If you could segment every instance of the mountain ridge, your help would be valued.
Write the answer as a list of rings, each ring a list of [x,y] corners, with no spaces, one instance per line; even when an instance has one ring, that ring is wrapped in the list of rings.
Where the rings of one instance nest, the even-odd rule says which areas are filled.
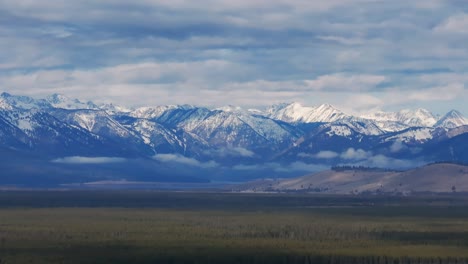
[[[455,110],[439,118],[423,109],[401,111],[394,113],[378,113],[370,117],[349,115],[328,104],[312,107],[305,107],[297,103],[281,104],[262,110],[243,109],[235,106],[228,106],[214,109],[189,105],[176,105],[145,107],[132,109],[112,104],[98,104],[78,100],[55,94],[43,99],[1,93],[0,98],[0,147],[23,153],[36,153],[43,157],[44,164],[56,160],[89,162],[78,157],[102,158],[96,160],[104,163],[112,158],[139,159],[144,161],[135,163],[145,167],[166,166],[189,173],[208,168],[216,168],[225,177],[229,175],[256,175],[258,171],[290,175],[336,165],[367,165],[397,168],[409,168],[439,160],[468,161],[468,155],[464,147],[468,142],[468,120]]]

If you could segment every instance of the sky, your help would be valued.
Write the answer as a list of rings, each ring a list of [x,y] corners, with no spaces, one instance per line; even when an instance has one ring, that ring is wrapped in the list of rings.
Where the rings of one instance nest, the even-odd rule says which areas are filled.
[[[57,93],[86,100],[109,102],[130,106],[177,104],[188,104],[210,106],[236,105],[246,107],[260,107],[282,102],[298,102],[309,106],[327,103],[346,111],[361,112],[423,107],[440,114],[455,108],[468,115],[468,14],[468,6],[465,0],[415,0],[326,0],[217,0],[125,1],[121,0],[89,1],[47,0],[43,1],[21,0],[0,0],[0,91],[39,97]]]

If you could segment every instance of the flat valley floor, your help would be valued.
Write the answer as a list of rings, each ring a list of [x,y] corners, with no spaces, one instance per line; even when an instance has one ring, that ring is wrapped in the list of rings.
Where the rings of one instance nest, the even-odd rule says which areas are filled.
[[[137,191],[2,191],[0,195],[0,263],[197,263],[417,263],[468,263],[468,196],[463,194],[431,195],[421,195],[410,197],[376,196],[344,196],[297,194],[261,194]]]

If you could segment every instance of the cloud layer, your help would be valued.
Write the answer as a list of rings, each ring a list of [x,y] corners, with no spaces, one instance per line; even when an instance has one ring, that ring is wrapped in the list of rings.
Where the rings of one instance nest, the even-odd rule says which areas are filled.
[[[338,0],[320,1],[291,0],[255,1],[205,0],[195,1],[139,1],[135,3],[119,0],[99,2],[54,0],[45,2],[0,0],[0,48],[4,51],[0,56],[0,88],[9,92],[37,96],[58,92],[83,99],[110,100],[129,106],[156,104],[199,104],[216,106],[230,104],[249,106],[265,105],[285,101],[299,101],[307,105],[328,102],[348,110],[361,111],[374,108],[391,109],[405,107],[425,107],[440,113],[455,107],[468,114],[467,99],[468,47],[464,44],[468,39],[468,6],[461,1],[430,0],[426,1]]]
[[[124,162],[127,160],[123,158],[111,157],[89,157],[71,156],[73,157],[68,157],[60,158],[52,160],[53,163],[74,164],[98,164],[113,163],[117,163]]]

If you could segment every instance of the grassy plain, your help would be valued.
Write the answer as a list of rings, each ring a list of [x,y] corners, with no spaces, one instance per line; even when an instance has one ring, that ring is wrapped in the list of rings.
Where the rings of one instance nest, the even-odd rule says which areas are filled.
[[[462,195],[403,197],[365,196],[324,196],[300,194],[247,194],[109,191],[103,192],[75,191],[67,192],[51,191],[45,192],[0,192],[0,263],[228,263],[454,263],[468,263],[468,197]]]

